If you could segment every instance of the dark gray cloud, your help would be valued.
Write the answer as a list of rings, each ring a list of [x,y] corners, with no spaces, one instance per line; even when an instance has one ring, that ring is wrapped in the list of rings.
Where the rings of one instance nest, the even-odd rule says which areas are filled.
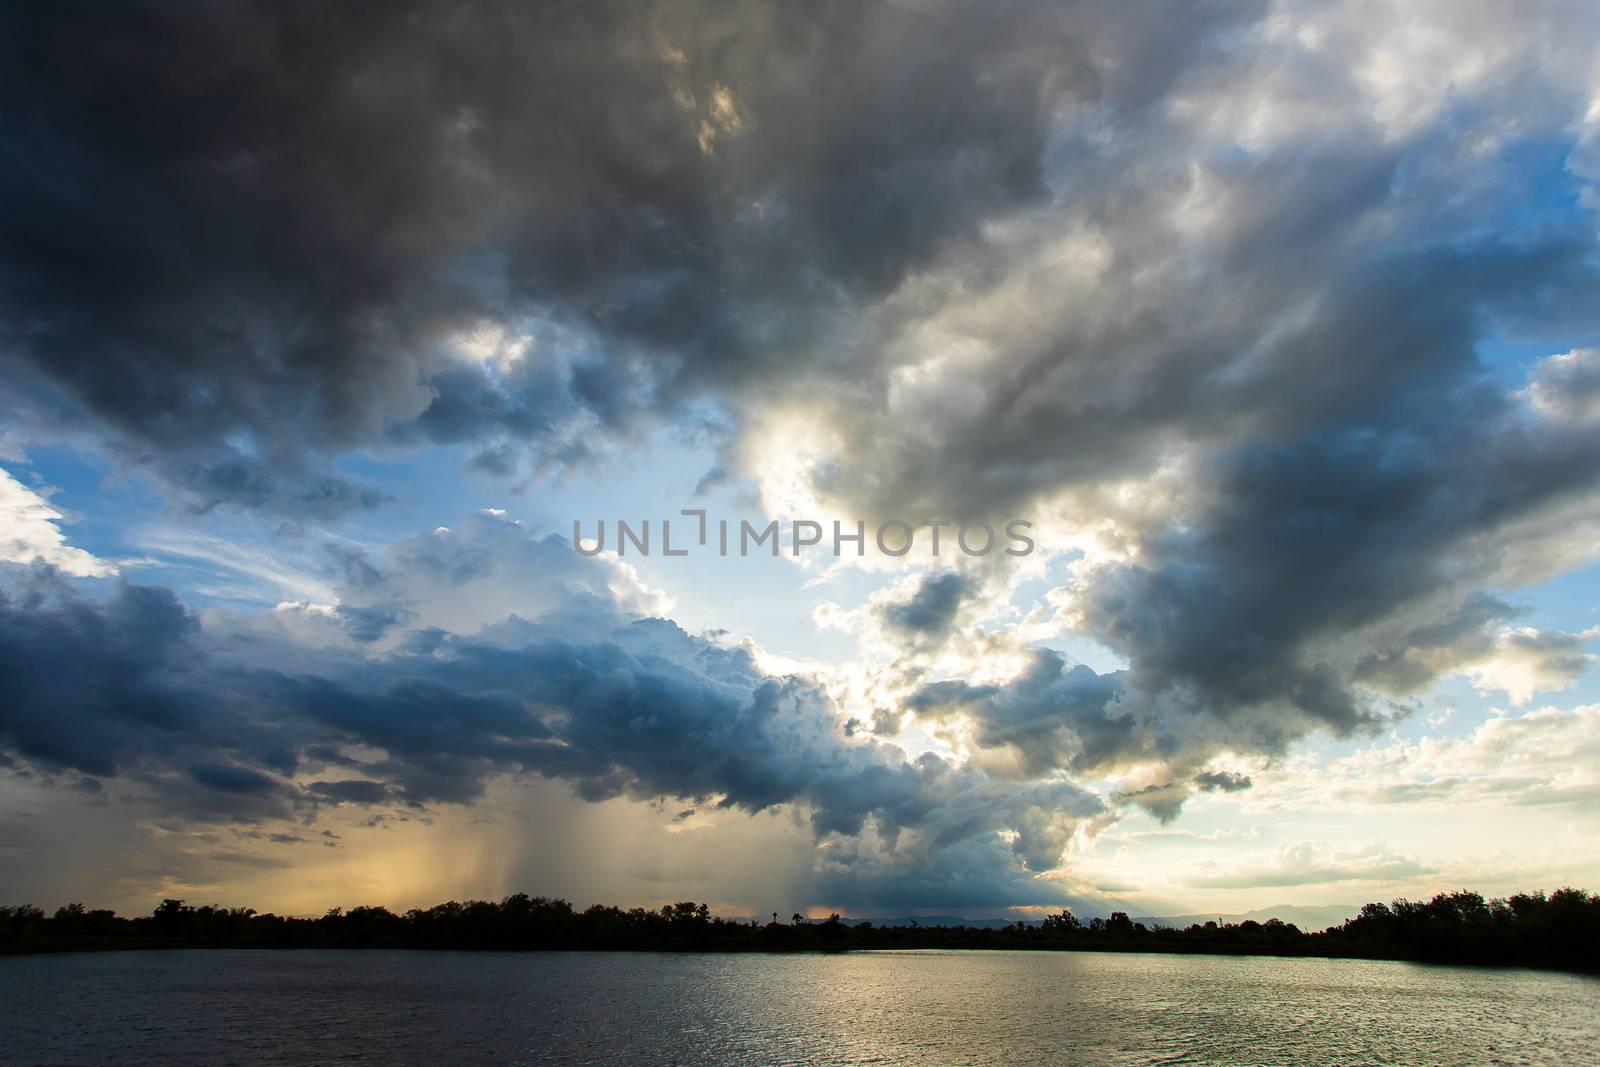
[[[1130,683],[1144,694],[1172,696],[1225,720],[1264,707],[1296,713],[1306,724],[1342,734],[1381,723],[1388,713],[1386,697],[1407,695],[1492,644],[1493,627],[1514,613],[1472,588],[1499,579],[1514,528],[1592,493],[1600,474],[1600,440],[1562,426],[1533,422],[1485,389],[1464,388],[1455,403],[1436,393],[1388,429],[1357,425],[1231,449],[1207,473],[1215,493],[1205,511],[1148,537],[1140,562],[1107,566],[1084,585],[1080,600],[1084,628],[1130,661]],[[1563,634],[1556,642],[1571,655],[1582,655]]]
[[[993,218],[1039,198],[1051,125],[1059,109],[1100,97],[1110,78],[1147,94],[1183,56],[1184,33],[1227,21],[1229,4],[1203,15],[1139,17],[1148,33],[1121,26],[1091,48],[1098,16],[1035,4],[617,4],[510,6],[422,0],[366,11],[308,5],[31,5],[6,11],[0,89],[16,105],[5,124],[6,170],[0,319],[6,351],[114,434],[120,456],[159,473],[201,507],[222,503],[321,516],[382,503],[379,494],[331,471],[330,456],[379,441],[479,442],[478,466],[508,472],[526,447],[542,462],[569,462],[689,396],[763,380],[833,318],[878,297]],[[474,330],[482,351],[524,354],[493,373],[448,351]]]
[[[980,727],[975,739],[982,747],[1014,746],[1027,774],[1041,774],[1057,767],[1085,771],[1108,768],[1137,755],[1156,756],[1161,745],[1135,721],[1132,709],[1118,706],[1127,686],[1122,672],[1100,675],[1084,665],[1070,665],[1062,654],[1042,649],[1030,652],[1028,665],[1017,677],[1003,684],[975,685],[959,680],[933,682],[918,688],[905,702],[908,709],[931,718],[959,712],[971,715]],[[1167,742],[1176,748],[1176,738]]]
[[[746,649],[714,645],[664,620],[612,618],[606,636],[575,638],[558,611],[553,624],[517,619],[477,637],[444,635],[431,651],[375,657],[294,654],[242,635],[207,634],[168,591],[123,583],[102,603],[85,600],[40,572],[31,591],[0,602],[0,672],[10,697],[0,712],[0,745],[29,764],[137,781],[179,818],[236,822],[313,815],[318,804],[414,807],[474,801],[495,775],[532,773],[565,780],[585,799],[670,797],[750,812],[791,804],[804,806],[819,838],[870,836],[876,868],[934,870],[969,846],[1006,859],[994,879],[1026,879],[1057,864],[1077,822],[1102,810],[1094,796],[1068,783],[1003,782],[931,755],[914,760],[878,740],[848,741],[832,701],[813,680],[764,674]],[[297,671],[265,664],[298,662]]]
[[[1252,784],[1251,778],[1245,775],[1224,771],[1204,772],[1195,776],[1194,784],[1203,791],[1237,792],[1249,789]]]
[[[206,728],[205,705],[180,681],[197,656],[189,642],[197,624],[168,590],[127,585],[101,605],[86,602],[53,585],[49,572],[39,572],[16,596],[0,600],[0,677],[5,681],[4,728],[10,750],[34,760],[102,777],[115,774],[124,758],[137,750],[160,750],[163,738]],[[74,680],[71,699],[62,699],[61,679]]]
[[[954,570],[928,574],[909,598],[903,601],[882,603],[876,610],[887,626],[913,637],[939,637],[952,625],[963,601],[974,589],[973,582]]]
[[[255,794],[276,792],[280,787],[279,781],[269,776],[251,769],[230,764],[202,763],[189,767],[189,775],[206,788],[226,793]]]
[[[364,642],[372,642],[381,638],[386,633],[411,617],[407,609],[393,604],[382,604],[358,606],[340,603],[335,609],[336,618],[339,624],[353,639]]]
[[[1438,247],[1397,256],[1375,248],[1338,283],[1315,282],[1317,310],[1263,358],[1261,343],[1230,350],[1251,363],[1213,387],[1194,383],[1189,349],[1157,347],[1179,363],[1158,363],[1116,389],[1141,403],[1179,403],[1170,411],[1184,419],[1230,414],[1228,421],[1181,430],[1122,411],[1107,450],[1064,440],[1039,448],[1008,438],[990,456],[1012,472],[1036,463],[1052,467],[1045,480],[1085,507],[1104,505],[1139,554],[1080,568],[1072,590],[1072,623],[1130,664],[1124,676],[1064,692],[1048,659],[1004,687],[933,686],[913,697],[914,709],[966,708],[979,717],[981,744],[1015,744],[1025,768],[1113,766],[1143,759],[1175,763],[1176,784],[1219,748],[1276,754],[1313,729],[1344,736],[1378,728],[1406,709],[1401,702],[1441,676],[1492,656],[1497,648],[1535,659],[1540,683],[1566,684],[1592,662],[1579,638],[1562,633],[1507,634],[1518,608],[1481,590],[1547,578],[1584,553],[1582,528],[1600,482],[1600,437],[1553,399],[1565,372],[1545,361],[1532,409],[1518,391],[1492,382],[1474,353],[1485,303],[1591,284],[1588,246],[1557,235],[1544,247]],[[1131,515],[1096,494],[1095,481],[1130,474],[1117,466],[1137,453],[1115,445],[1123,432],[1144,443],[1188,439],[1180,488],[1149,475],[1146,488],[1163,506]],[[918,459],[940,468],[954,508],[981,482],[973,470],[949,478],[950,458],[936,450]],[[1029,434],[1074,433],[1086,423],[1063,408]],[[940,446],[983,455],[986,445],[944,430]],[[1010,435],[1013,427],[991,410],[979,433]],[[879,474],[871,484],[903,487],[916,481]],[[1197,344],[1204,329],[1189,321],[1182,345]],[[1061,391],[1062,403],[1084,403],[1084,389]],[[1051,394],[1033,389],[1028,402],[1046,404]],[[1250,255],[1239,269],[1257,270],[1260,256]],[[1294,278],[1287,265],[1271,286]],[[1089,464],[1074,474],[1061,463]]]
[[[377,805],[392,800],[392,795],[385,783],[362,779],[346,779],[335,781],[316,781],[308,786],[309,791],[319,798],[335,803],[349,803],[361,805]]]

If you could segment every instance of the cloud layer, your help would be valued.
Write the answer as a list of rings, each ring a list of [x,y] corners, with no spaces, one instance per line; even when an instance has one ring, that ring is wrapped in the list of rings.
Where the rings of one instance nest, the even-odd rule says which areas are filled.
[[[363,585],[403,589],[446,560],[468,560],[481,577],[518,572],[526,553],[544,551],[568,572],[556,602],[532,620],[514,614],[466,634],[419,623],[454,608],[417,600],[421,618],[382,653],[338,611],[308,612],[290,605],[287,619],[217,619],[205,626],[166,588],[121,583],[100,603],[83,597],[41,564],[0,605],[0,670],[11,689],[0,723],[4,746],[34,768],[95,790],[111,776],[137,783],[167,815],[184,820],[256,823],[313,819],[323,806],[357,805],[382,813],[475,802],[497,775],[536,774],[565,781],[585,800],[677,798],[698,805],[756,813],[784,804],[806,811],[817,839],[835,841],[829,866],[868,865],[885,880],[913,874],[938,884],[947,865],[984,855],[984,892],[1036,894],[1027,884],[1058,866],[1077,823],[1104,810],[1094,794],[1065,782],[1013,783],[929,754],[913,760],[894,745],[846,735],[838,708],[815,680],[764,673],[748,648],[695,638],[667,620],[634,616],[590,589],[631,585],[615,564],[581,559],[559,538],[536,539],[509,520],[477,515],[461,528],[396,546],[382,570],[356,567]],[[348,648],[326,640],[343,632]]]
[[[714,444],[714,483],[740,483],[770,516],[1036,523],[1039,559],[946,560],[815,618],[856,638],[860,661],[811,672],[766,670],[753,647],[680,629],[668,597],[617,561],[591,563],[493,512],[373,549],[329,533],[314,562],[332,597],[303,582],[269,610],[192,609],[170,588],[129,582],[85,592],[115,566],[69,544],[43,482],[0,476],[0,555],[14,565],[0,617],[6,757],[87,789],[125,777],[182,818],[258,822],[345,805],[390,811],[475,802],[498,775],[544,774],[590,799],[679,797],[696,809],[804,809],[835,899],[1034,900],[1083,821],[1251,796],[1300,741],[1381,732],[1451,675],[1522,705],[1585,676],[1596,631],[1529,619],[1521,592],[1593,563],[1600,543],[1599,28],[1585,3],[1067,5],[984,3],[494,5],[414,0],[372,11],[305,5],[28,5],[2,16],[0,90],[12,103],[0,145],[0,357],[18,439],[68,445],[148,484],[198,528],[211,513],[305,535],[408,504],[363,469],[435,450],[521,492],[589,473],[623,446],[677,433]],[[1296,877],[1324,861],[1286,853],[1276,865]]]

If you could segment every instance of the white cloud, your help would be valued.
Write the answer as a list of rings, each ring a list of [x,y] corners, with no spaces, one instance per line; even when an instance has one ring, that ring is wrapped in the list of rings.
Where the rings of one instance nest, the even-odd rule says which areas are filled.
[[[1326,843],[1297,842],[1281,846],[1268,858],[1243,857],[1233,860],[1208,860],[1198,863],[1184,883],[1195,888],[1229,888],[1282,887],[1353,881],[1387,882],[1406,879],[1430,873],[1430,868],[1414,858],[1396,854],[1378,844],[1355,846],[1331,846]]]
[[[74,576],[85,577],[109,577],[118,571],[114,565],[67,543],[59,524],[65,520],[63,514],[51,505],[47,498],[53,490],[35,491],[22,484],[8,471],[0,468],[0,560],[24,564],[40,560]]]
[[[1600,348],[1576,348],[1567,352],[1546,357],[1534,366],[1525,395],[1533,408],[1547,417],[1568,421],[1590,421],[1600,418]]]
[[[186,565],[200,569],[207,577],[199,590],[207,595],[232,599],[255,600],[270,604],[286,599],[321,603],[332,598],[327,581],[309,568],[272,550],[271,544],[237,535],[229,537],[212,536],[195,529],[179,526],[153,528],[139,534],[139,545],[156,557],[155,566]]]
[[[1547,706],[1520,716],[1495,716],[1460,738],[1432,738],[1364,748],[1324,764],[1310,758],[1258,773],[1246,807],[1256,811],[1370,812],[1396,806],[1449,808],[1560,804],[1591,806],[1600,800],[1600,705],[1585,705],[1569,711]]]
[[[1566,688],[1591,669],[1598,657],[1584,649],[1583,644],[1595,635],[1591,630],[1576,635],[1524,627],[1504,630],[1497,635],[1492,652],[1483,660],[1467,668],[1466,673],[1480,691],[1504,690],[1519,706],[1528,703],[1536,693]]]

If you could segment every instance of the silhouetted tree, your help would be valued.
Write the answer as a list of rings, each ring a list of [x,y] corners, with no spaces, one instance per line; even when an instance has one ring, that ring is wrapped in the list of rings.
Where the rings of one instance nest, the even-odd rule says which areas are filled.
[[[333,907],[317,918],[287,918],[239,907],[191,906],[178,899],[165,899],[147,917],[127,919],[73,902],[48,915],[33,904],[0,908],[0,952],[159,946],[489,948],[552,948],[720,950],[848,949],[855,947],[1093,948],[1125,951],[1228,952],[1371,957],[1559,967],[1600,971],[1600,898],[1576,888],[1490,900],[1468,890],[1442,893],[1425,902],[1370,903],[1348,922],[1317,934],[1276,919],[1229,924],[1210,921],[1179,930],[1133,922],[1124,911],[1084,922],[1065,909],[1032,926],[1020,921],[999,927],[925,926],[913,918],[907,926],[848,925],[837,912],[821,923],[809,923],[796,911],[792,925],[733,921],[715,918],[706,904],[679,901],[653,910],[595,905],[578,914],[567,901],[518,893],[497,901],[450,901],[398,915],[380,906]]]

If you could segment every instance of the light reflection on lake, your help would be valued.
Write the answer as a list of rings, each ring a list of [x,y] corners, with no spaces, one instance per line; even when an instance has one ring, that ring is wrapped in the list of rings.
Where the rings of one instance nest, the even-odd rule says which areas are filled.
[[[1275,1064],[1593,1064],[1600,1059],[1600,980],[1570,975],[1341,960],[1038,952],[876,952],[833,955],[219,951],[176,951],[0,958],[0,1064],[424,1064],[434,1067],[479,1063]]]

